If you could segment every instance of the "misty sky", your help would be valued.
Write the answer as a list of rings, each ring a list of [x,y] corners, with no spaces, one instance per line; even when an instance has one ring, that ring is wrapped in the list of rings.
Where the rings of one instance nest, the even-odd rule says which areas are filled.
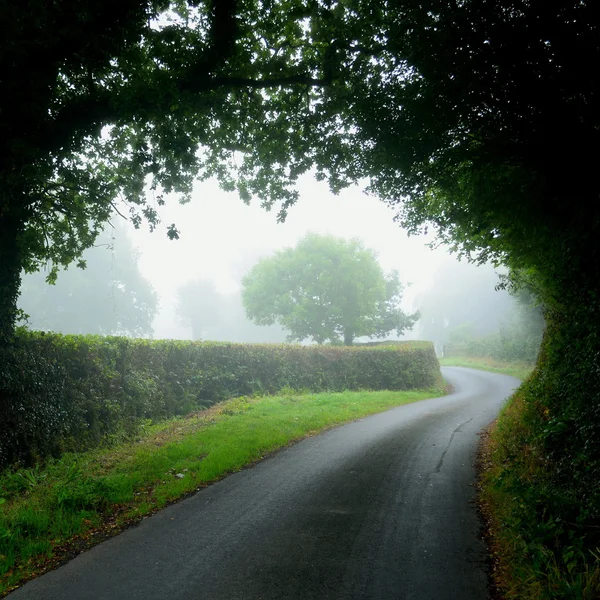
[[[188,330],[179,324],[174,313],[175,294],[178,286],[190,279],[199,277],[213,280],[219,291],[226,293],[239,289],[239,279],[261,255],[267,255],[278,249],[292,246],[309,231],[347,238],[358,237],[379,253],[380,263],[385,270],[398,269],[402,282],[414,282],[405,295],[404,308],[412,310],[415,296],[430,285],[435,270],[448,256],[443,250],[432,250],[425,245],[434,237],[410,237],[393,221],[394,211],[376,198],[365,195],[357,188],[345,190],[338,196],[331,194],[326,184],[314,181],[311,177],[304,177],[299,184],[300,200],[290,211],[285,224],[276,223],[277,210],[267,212],[256,202],[251,206],[244,205],[236,193],[225,193],[212,181],[197,184],[192,202],[183,206],[172,200],[163,207],[157,207],[164,225],[151,234],[144,225],[139,230],[129,229],[134,244],[140,251],[140,269],[160,295],[160,311],[154,325],[156,338],[189,338]],[[175,222],[181,233],[179,241],[169,241],[166,236],[166,225]]]

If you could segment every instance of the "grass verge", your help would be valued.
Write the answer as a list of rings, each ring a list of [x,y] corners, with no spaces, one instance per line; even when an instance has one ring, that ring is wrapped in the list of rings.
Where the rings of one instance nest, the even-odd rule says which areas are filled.
[[[96,450],[81,454],[68,454],[41,467],[4,473],[0,478],[0,598],[27,580],[59,565],[81,551],[115,534],[153,512],[261,459],[284,446],[325,429],[400,405],[442,395],[443,389],[403,392],[354,392],[311,394],[285,393],[281,395],[255,398],[243,397],[227,401],[201,412],[148,427],[138,440],[110,449]]]
[[[551,477],[546,454],[536,439],[535,432],[537,428],[532,417],[535,401],[526,383],[514,394],[495,421],[482,436],[479,457],[479,497],[492,564],[492,575],[495,597],[507,600],[595,600],[600,598],[600,549],[597,545],[598,534],[582,509],[582,499],[576,493],[557,486]]]
[[[509,375],[525,381],[533,370],[534,365],[523,362],[504,362],[485,357],[452,356],[443,358],[439,361],[441,366],[461,366]]]

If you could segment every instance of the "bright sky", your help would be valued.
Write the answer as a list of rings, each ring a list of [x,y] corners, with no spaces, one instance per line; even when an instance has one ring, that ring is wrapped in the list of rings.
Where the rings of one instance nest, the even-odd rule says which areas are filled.
[[[178,287],[187,280],[197,278],[212,279],[221,292],[232,292],[238,288],[239,273],[247,271],[258,258],[281,248],[292,246],[309,231],[330,234],[345,238],[358,237],[378,253],[381,265],[385,270],[398,269],[402,282],[412,282],[413,286],[405,294],[405,309],[412,309],[416,294],[430,286],[435,269],[448,257],[443,250],[432,250],[425,245],[434,237],[410,237],[393,221],[394,211],[379,200],[364,194],[357,188],[345,190],[338,196],[331,195],[326,184],[314,181],[311,177],[306,177],[299,182],[300,200],[290,210],[285,224],[276,223],[276,210],[267,213],[257,202],[250,206],[244,205],[237,195],[223,192],[214,181],[197,184],[192,202],[184,206],[172,201],[158,210],[165,226],[174,222],[180,230],[180,240],[169,241],[162,226],[151,234],[146,227],[130,232],[134,243],[141,252],[140,265],[142,272],[160,295],[160,312],[155,322],[155,337],[187,337],[187,332],[177,321],[174,311],[175,294]]]

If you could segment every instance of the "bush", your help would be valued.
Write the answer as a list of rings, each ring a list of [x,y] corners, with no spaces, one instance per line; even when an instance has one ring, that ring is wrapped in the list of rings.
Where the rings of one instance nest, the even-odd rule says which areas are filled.
[[[77,451],[96,446],[115,436],[132,435],[145,419],[156,420],[205,408],[221,400],[237,396],[274,393],[286,387],[316,392],[368,389],[405,390],[430,387],[440,383],[439,366],[431,343],[414,342],[376,347],[337,347],[282,345],[261,345],[150,340],[92,336],[67,336],[24,331],[19,332],[11,346],[0,349],[0,469],[16,462],[30,464],[49,455],[57,456],[66,450]]]
[[[505,328],[498,333],[475,339],[467,339],[457,343],[446,344],[444,348],[446,356],[464,356],[486,358],[508,362],[521,362],[534,363],[538,353],[541,341],[541,333],[535,332],[531,334],[519,331],[514,328]]]

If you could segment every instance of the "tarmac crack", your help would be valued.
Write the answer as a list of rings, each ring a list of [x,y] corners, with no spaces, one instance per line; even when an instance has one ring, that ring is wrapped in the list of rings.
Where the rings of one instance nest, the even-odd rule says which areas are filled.
[[[435,473],[440,473],[446,455],[451,445],[456,434],[461,431],[461,428],[469,423],[473,420],[473,417],[468,420],[458,425],[451,435],[449,441],[440,458],[436,467]]]

